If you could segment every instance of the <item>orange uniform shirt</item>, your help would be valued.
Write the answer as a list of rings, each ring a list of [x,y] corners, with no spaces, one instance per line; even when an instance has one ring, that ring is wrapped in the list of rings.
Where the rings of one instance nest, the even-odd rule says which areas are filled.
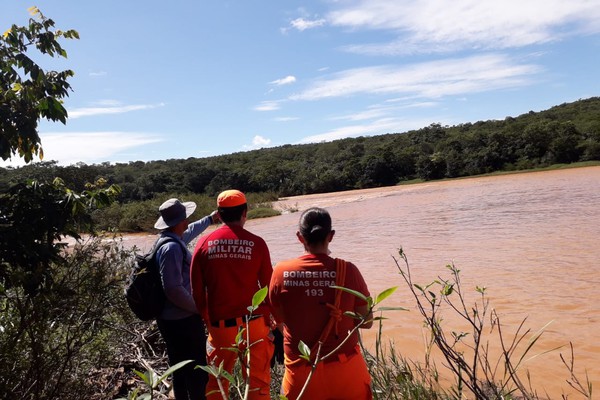
[[[249,313],[247,309],[251,304],[254,293],[262,287],[268,286],[272,273],[272,267],[268,247],[263,239],[238,226],[230,226],[224,225],[212,233],[200,238],[196,246],[192,260],[190,275],[192,295],[199,311],[208,323],[215,321],[241,317]],[[268,317],[270,311],[268,306],[263,305],[253,314],[262,314]]]
[[[286,356],[293,361],[299,357],[298,344],[301,340],[313,349],[330,317],[330,309],[326,304],[334,304],[335,289],[329,287],[336,284],[336,274],[335,260],[327,255],[304,255],[299,258],[280,262],[275,266],[270,284],[269,297],[273,310],[274,315],[278,322],[284,322],[284,349]],[[338,324],[338,337],[332,330],[321,351],[321,355],[327,354],[338,346],[350,330],[355,327],[357,320],[347,316],[342,316],[342,320]],[[366,296],[370,295],[366,284],[358,268],[354,264],[347,262],[346,281],[342,286],[360,292]],[[356,306],[367,304],[362,300],[351,294],[344,292],[341,298],[340,307],[342,312],[355,310]],[[351,353],[358,341],[358,336],[356,332],[344,345],[339,353]]]

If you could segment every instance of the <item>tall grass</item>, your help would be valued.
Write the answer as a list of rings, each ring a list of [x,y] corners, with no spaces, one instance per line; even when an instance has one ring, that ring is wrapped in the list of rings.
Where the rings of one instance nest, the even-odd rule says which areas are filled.
[[[189,193],[171,193],[162,195],[153,199],[128,203],[114,203],[109,207],[95,211],[92,215],[96,228],[100,230],[116,230],[123,233],[142,232],[156,232],[154,224],[159,216],[158,207],[166,200],[170,198],[178,198],[184,201],[193,201],[198,206],[189,221],[195,221],[209,214],[216,209],[216,198],[205,195]],[[248,219],[262,218],[280,215],[279,211],[273,209],[272,202],[277,200],[277,194],[270,193],[248,193],[246,197],[248,202]]]

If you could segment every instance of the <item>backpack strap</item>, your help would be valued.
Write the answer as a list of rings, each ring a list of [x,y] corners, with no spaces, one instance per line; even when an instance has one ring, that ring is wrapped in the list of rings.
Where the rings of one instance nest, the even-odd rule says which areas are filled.
[[[168,236],[164,236],[157,239],[152,250],[152,257],[155,257],[158,251],[163,245],[168,243],[170,242],[174,242],[178,243],[181,247],[184,254],[184,260],[185,258],[185,251],[187,251],[187,247],[186,247],[178,240],[172,237]]]
[[[326,305],[330,310],[330,317],[315,346],[315,349],[320,343],[324,343],[331,333],[333,328],[337,339],[338,336],[338,322],[340,322],[342,318],[342,310],[339,308],[343,291],[339,289],[335,289],[334,304],[327,303]],[[336,269],[336,286],[343,287],[345,282],[347,265],[346,261],[338,258],[335,259]]]
[[[177,242],[181,246],[183,254],[183,260],[187,259],[186,258],[187,247],[183,245],[180,241],[172,237],[166,236],[157,239],[151,252],[152,259],[156,258],[156,254],[161,247],[165,244],[172,242]],[[156,271],[159,275],[160,278],[160,266],[158,260],[156,260]]]

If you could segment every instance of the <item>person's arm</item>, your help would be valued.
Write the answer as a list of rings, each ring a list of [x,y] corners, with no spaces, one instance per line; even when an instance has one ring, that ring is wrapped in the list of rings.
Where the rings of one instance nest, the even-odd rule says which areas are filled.
[[[373,323],[373,315],[372,311],[369,311],[369,308],[367,304],[363,304],[365,305],[357,305],[355,309],[355,312],[359,315],[363,316],[365,318],[365,322],[359,327],[362,329],[368,329],[372,327]]]
[[[281,327],[283,322],[282,317],[282,312],[280,304],[278,297],[280,289],[277,278],[277,274],[274,270],[269,284],[269,288],[268,301],[271,307],[271,312],[278,328],[283,331]]]
[[[269,250],[266,242],[262,241],[262,249],[263,257],[261,261],[261,264],[259,272],[259,282],[261,287],[269,286],[272,277],[273,271],[273,267],[271,262]]]
[[[201,268],[201,256],[200,251],[201,247],[201,243],[198,243],[193,255],[190,270],[190,280],[192,295],[197,311],[202,316],[206,323],[208,323],[208,314],[206,300],[206,293]]]
[[[186,310],[190,312],[197,313],[197,311],[191,293],[183,286],[182,271],[182,267],[184,255],[182,247],[179,243],[172,242],[164,244],[158,251],[157,255],[159,262],[159,267],[163,288],[166,296],[169,301],[178,307]]]
[[[220,221],[217,211],[213,211],[210,215],[204,217],[199,220],[189,224],[187,229],[182,235],[182,241],[187,245],[194,239],[207,229],[210,225],[219,221]]]

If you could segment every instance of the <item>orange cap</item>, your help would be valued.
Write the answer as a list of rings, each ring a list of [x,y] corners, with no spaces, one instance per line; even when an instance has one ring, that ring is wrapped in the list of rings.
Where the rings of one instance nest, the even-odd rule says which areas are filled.
[[[246,203],[246,197],[241,191],[237,190],[226,190],[219,194],[217,201],[217,206],[225,208],[238,206]]]

